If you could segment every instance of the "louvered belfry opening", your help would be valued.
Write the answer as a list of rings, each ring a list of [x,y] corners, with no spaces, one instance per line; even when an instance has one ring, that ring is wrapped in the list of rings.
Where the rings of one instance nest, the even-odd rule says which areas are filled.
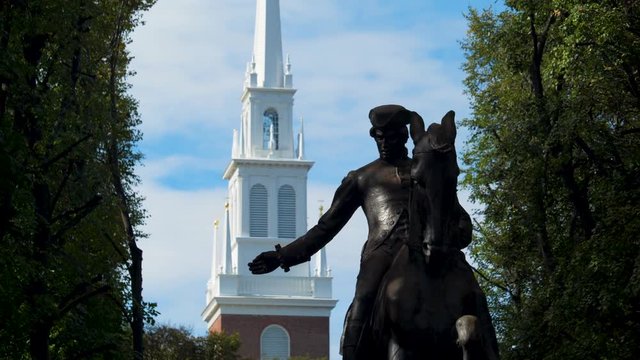
[[[268,237],[268,193],[266,187],[261,184],[256,184],[251,187],[250,192],[249,206],[250,208],[250,237]]]
[[[278,195],[278,238],[296,238],[296,196],[294,188],[290,185],[284,185],[279,188]]]

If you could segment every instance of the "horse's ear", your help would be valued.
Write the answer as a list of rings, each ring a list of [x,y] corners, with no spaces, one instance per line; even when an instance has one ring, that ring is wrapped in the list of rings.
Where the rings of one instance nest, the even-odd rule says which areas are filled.
[[[455,142],[456,134],[456,130],[454,118],[456,113],[450,109],[444,116],[441,121],[441,124],[444,135],[444,139],[448,143],[452,144]]]
[[[412,112],[409,120],[410,126],[410,134],[414,144],[423,136],[425,132],[425,128],[424,121],[420,115],[416,112]]]

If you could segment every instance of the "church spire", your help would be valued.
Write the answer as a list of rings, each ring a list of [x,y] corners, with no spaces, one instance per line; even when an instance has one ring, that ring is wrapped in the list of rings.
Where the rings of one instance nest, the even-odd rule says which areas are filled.
[[[256,66],[255,71],[257,74],[257,87],[283,87],[284,76],[280,19],[279,0],[257,0],[254,45],[253,54]]]
[[[211,274],[211,278],[212,280],[216,278],[217,272],[217,263],[216,259],[218,255],[216,250],[218,245],[218,231],[219,221],[215,220],[213,224],[214,226],[214,231],[213,250],[212,263]]]
[[[298,147],[296,152],[298,160],[303,160],[304,158],[304,122],[302,117],[301,116],[300,123],[300,127],[298,135]]]
[[[226,229],[225,234],[225,245],[224,249],[225,253],[224,273],[229,274],[234,273],[232,260],[231,241],[231,234],[229,214],[229,203],[225,203],[225,225]]]

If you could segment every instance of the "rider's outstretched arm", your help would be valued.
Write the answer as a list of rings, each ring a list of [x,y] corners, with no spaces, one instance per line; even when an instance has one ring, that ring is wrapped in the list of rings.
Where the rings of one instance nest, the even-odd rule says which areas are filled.
[[[263,252],[248,265],[253,274],[270,273],[279,266],[288,271],[289,267],[308,261],[310,257],[327,244],[344,226],[362,203],[355,172],[350,172],[343,180],[335,193],[331,206],[323,216],[319,219],[318,224],[311,228],[308,232],[284,247],[277,246],[275,251]]]

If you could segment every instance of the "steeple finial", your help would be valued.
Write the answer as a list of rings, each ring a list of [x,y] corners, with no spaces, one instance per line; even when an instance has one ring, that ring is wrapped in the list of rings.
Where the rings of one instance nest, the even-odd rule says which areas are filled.
[[[291,74],[291,66],[290,57],[288,53],[287,55],[286,64],[286,68],[285,73],[286,75]]]
[[[287,60],[285,68],[284,83],[284,87],[287,88],[292,88],[293,86],[293,82],[292,78],[293,76],[291,72],[291,64],[289,55],[287,53]]]

